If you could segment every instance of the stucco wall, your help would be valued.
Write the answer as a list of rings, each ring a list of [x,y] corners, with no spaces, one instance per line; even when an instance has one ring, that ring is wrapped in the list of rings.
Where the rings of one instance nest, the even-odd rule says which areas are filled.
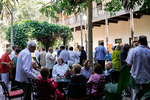
[[[108,32],[109,44],[115,44],[115,39],[122,38],[122,43],[129,43],[129,37],[131,37],[130,23],[130,19],[127,21],[120,21],[117,23],[110,23],[108,27]],[[150,41],[150,16],[146,15],[143,16],[139,19],[134,19],[134,28],[135,32],[134,33],[134,37],[139,37],[141,35],[145,35],[147,36],[147,40]],[[98,46],[98,41],[100,40],[104,40],[105,46],[106,48],[106,40],[105,25],[101,25],[101,27],[94,27],[93,30],[93,51],[95,47]],[[76,31],[75,36],[74,34],[75,42],[81,44],[81,33],[80,31]],[[83,43],[85,47],[85,36],[84,38],[85,34],[84,29],[83,30]],[[71,40],[70,45],[72,45],[73,47],[73,42]],[[148,45],[150,46],[150,42]]]

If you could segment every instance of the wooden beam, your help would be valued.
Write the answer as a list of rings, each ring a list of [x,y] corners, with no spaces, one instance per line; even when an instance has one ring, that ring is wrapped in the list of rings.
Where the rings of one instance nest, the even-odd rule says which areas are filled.
[[[108,20],[114,20],[121,21],[119,20],[124,21],[128,21],[128,18],[122,18],[118,16],[118,17],[111,18]]]

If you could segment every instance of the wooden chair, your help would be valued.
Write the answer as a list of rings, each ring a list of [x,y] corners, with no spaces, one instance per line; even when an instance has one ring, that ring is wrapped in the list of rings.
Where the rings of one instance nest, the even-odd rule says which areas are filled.
[[[66,96],[67,94],[66,99],[69,100],[89,100],[89,98],[87,94],[86,87],[86,83],[69,83],[68,87],[68,91],[65,91]]]
[[[2,86],[4,93],[3,93],[5,96],[5,100],[7,100],[7,98],[10,100],[11,99],[21,97],[21,100],[22,100],[22,96],[24,95],[23,92],[22,88],[21,90],[9,91],[8,90],[4,82],[0,81],[0,83]]]
[[[30,79],[29,79],[31,83],[31,89],[33,97],[34,100],[51,100],[52,98],[56,98],[55,97],[51,95],[49,88],[49,84],[48,84],[47,80],[39,79],[41,80],[35,80],[37,81]]]
[[[101,77],[98,83],[97,84],[93,83],[89,85],[92,85],[90,87],[90,94],[89,95],[90,99],[93,98],[97,98],[102,99],[104,95],[104,90],[106,82],[106,80],[105,76],[101,76]],[[98,91],[94,93],[91,93],[92,92],[93,84],[96,89]]]

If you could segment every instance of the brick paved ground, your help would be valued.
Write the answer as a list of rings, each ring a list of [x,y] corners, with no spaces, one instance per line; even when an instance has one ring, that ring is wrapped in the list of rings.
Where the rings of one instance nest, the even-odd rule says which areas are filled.
[[[2,92],[2,87],[0,85],[0,100],[5,100],[5,97]],[[127,97],[126,99],[124,96],[123,100],[131,100],[131,98]],[[14,100],[21,100],[21,98],[14,98],[16,99],[11,99]],[[11,87],[9,83],[9,89]]]

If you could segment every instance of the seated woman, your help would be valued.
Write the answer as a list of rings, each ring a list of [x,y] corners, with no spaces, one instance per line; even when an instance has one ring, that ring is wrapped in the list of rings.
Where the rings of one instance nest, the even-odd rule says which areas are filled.
[[[91,76],[87,83],[95,82],[94,83],[92,86],[92,90],[91,93],[93,93],[97,92],[97,85],[101,77],[101,76],[105,76],[101,73],[103,73],[103,69],[101,65],[97,63],[96,62],[94,69],[94,74],[92,75]],[[89,91],[90,91],[88,87],[88,93],[89,95]]]
[[[58,75],[64,76],[64,75],[69,68],[67,64],[66,65],[61,57],[60,57],[58,58],[57,59],[57,64],[53,67],[52,76],[55,77]]]
[[[86,96],[87,95],[86,92],[87,94],[86,89],[86,80],[85,76],[81,75],[80,73],[81,69],[81,65],[79,64],[73,64],[72,68],[73,66],[73,71],[74,75],[71,79],[71,86],[69,87],[71,87],[68,92],[70,95],[68,95],[72,98],[77,98],[75,99],[79,98],[82,98]]]
[[[81,68],[81,70],[80,74],[85,76],[87,80],[88,79],[89,79],[92,74],[93,71],[91,65],[91,61],[90,60],[86,60],[84,64],[85,66]]]
[[[86,83],[86,79],[85,76],[81,75],[80,73],[81,69],[81,65],[79,64],[73,64],[72,68],[73,66],[73,71],[74,75],[71,79],[71,83]]]
[[[63,100],[64,98],[64,96],[60,93],[58,89],[56,89],[57,87],[58,82],[57,84],[57,78],[53,79],[55,80],[49,79],[48,78],[50,73],[50,69],[47,67],[45,67],[40,70],[41,75],[37,78],[42,79],[46,79],[49,84],[49,89],[54,97],[56,97],[55,95],[55,91],[56,91],[57,99],[58,100]],[[50,99],[55,100],[55,98],[51,99],[53,98]],[[54,82],[54,83],[53,84],[53,82]]]

